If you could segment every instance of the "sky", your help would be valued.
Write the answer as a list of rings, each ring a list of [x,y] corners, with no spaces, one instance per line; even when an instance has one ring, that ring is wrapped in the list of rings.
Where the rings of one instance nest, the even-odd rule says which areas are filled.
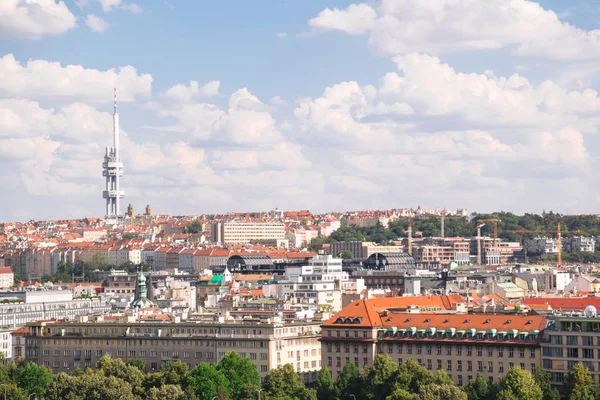
[[[0,5],[0,178],[4,185],[0,201],[0,221],[100,216],[104,214],[102,160],[106,147],[111,145],[113,88],[117,87],[121,130],[121,145],[125,174],[120,183],[126,194],[122,209],[131,202],[139,213],[149,203],[157,214],[190,215],[225,212],[309,209],[314,212],[413,207],[524,212],[597,213],[600,196],[598,150],[600,146],[600,5],[594,0],[432,0],[307,1],[287,0],[135,0],[1,0]]]

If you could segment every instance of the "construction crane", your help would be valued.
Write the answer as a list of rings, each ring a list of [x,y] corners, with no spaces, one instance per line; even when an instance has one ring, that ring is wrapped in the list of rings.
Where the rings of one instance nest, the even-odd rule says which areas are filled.
[[[509,232],[516,233],[555,233],[557,236],[557,259],[558,265],[562,265],[562,233],[580,233],[579,229],[570,231],[566,230],[561,230],[561,223],[558,223],[556,229],[535,229],[531,230],[525,229],[514,230]]]
[[[497,244],[498,236],[498,231],[497,226],[498,222],[502,222],[501,221],[500,219],[479,219],[478,218],[477,223],[487,223],[492,222],[493,224],[493,232],[494,246],[498,245]]]

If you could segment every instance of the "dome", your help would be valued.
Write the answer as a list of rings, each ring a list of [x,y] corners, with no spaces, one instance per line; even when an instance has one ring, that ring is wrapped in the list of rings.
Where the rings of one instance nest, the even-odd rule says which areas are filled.
[[[587,317],[596,317],[597,315],[597,309],[593,305],[589,305],[585,308],[584,313],[586,316]]]

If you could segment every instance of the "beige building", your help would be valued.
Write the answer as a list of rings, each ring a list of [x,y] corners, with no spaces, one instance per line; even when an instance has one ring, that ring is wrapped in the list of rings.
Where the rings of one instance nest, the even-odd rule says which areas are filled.
[[[212,228],[213,242],[219,242],[225,244],[245,244],[254,242],[258,242],[270,240],[285,240],[285,227],[284,223],[275,221],[271,222],[260,221],[253,222],[228,221],[230,222],[222,222],[214,224]]]
[[[30,330],[26,337],[26,359],[59,372],[75,368],[94,367],[100,358],[106,354],[126,360],[136,357],[144,360],[147,371],[156,371],[166,360],[181,360],[192,369],[201,362],[216,362],[229,352],[234,351],[254,362],[262,378],[271,370],[285,364],[292,364],[297,372],[303,376],[306,383],[316,381],[321,365],[320,327],[318,322],[306,322],[284,323],[269,320],[263,321],[253,320],[216,322],[212,321],[188,321],[176,323],[172,322],[136,321],[131,317],[100,317],[94,322],[80,318],[81,322],[35,322],[28,325]]]
[[[590,317],[556,317],[545,332],[542,344],[542,367],[551,374],[551,382],[560,386],[564,382],[564,378],[574,365],[581,364],[591,372],[595,383],[600,383],[600,364],[598,360],[600,356],[600,318],[597,318],[595,309],[592,305]]]
[[[330,369],[335,380],[340,375],[346,363],[355,363],[361,371],[366,366],[372,366],[376,354],[386,354],[399,364],[410,359],[432,371],[445,370],[458,386],[465,385],[478,374],[496,382],[514,366],[534,372],[541,360],[541,333],[546,325],[546,318],[541,316],[445,314],[421,314],[393,313],[395,299],[391,298],[383,309],[380,302],[369,300],[357,300],[345,307],[342,311],[322,325],[322,364]]]
[[[0,267],[0,288],[9,288],[13,286],[14,284],[14,274],[10,267]]]

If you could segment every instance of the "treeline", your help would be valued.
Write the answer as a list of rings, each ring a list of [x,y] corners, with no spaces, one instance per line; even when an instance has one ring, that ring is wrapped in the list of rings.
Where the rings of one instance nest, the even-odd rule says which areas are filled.
[[[426,368],[411,360],[399,365],[388,355],[376,355],[373,367],[366,367],[361,374],[355,364],[346,364],[336,382],[333,381],[328,370],[324,368],[319,377],[316,389],[318,400],[352,400],[356,399],[381,400],[540,400],[560,400],[559,392],[551,386],[549,373],[540,370],[534,378],[530,372],[513,367],[498,383],[490,382],[479,374],[464,387],[458,387],[444,370],[439,370],[434,374]]]
[[[562,397],[550,382],[550,373],[538,368],[535,376],[517,367],[512,369],[497,382],[490,382],[479,374],[463,387],[457,387],[444,370],[438,370],[435,374],[411,360],[399,365],[386,355],[376,355],[373,367],[365,367],[361,373],[354,364],[347,363],[335,382],[328,369],[323,368],[314,387],[306,387],[290,363],[269,372],[262,384],[256,366],[249,360],[231,351],[216,364],[201,363],[190,371],[182,361],[166,362],[159,371],[145,373],[142,359],[133,359],[126,363],[106,355],[99,360],[97,368],[76,369],[69,372],[55,374],[46,368],[32,363],[16,362],[0,365],[0,399],[3,391],[7,400],[43,399],[48,400],[105,400],[109,399],[140,400],[251,400],[260,398],[266,400],[512,400],[558,400]],[[600,400],[600,387],[594,383],[591,373],[581,365],[575,365],[566,376],[564,383],[564,398],[570,400]]]
[[[499,212],[490,214],[473,214],[469,217],[445,216],[445,237],[471,237],[476,235],[477,226],[481,224],[483,220],[498,219],[497,225],[498,237],[513,241],[521,241],[525,238],[544,236],[553,237],[555,233],[542,231],[556,231],[559,222],[564,237],[574,234],[585,236],[600,236],[600,218],[594,215],[567,216],[551,212],[540,215],[534,214],[517,215],[509,212]],[[406,237],[408,226],[408,219],[403,218],[390,223],[386,229],[380,224],[370,227],[343,226],[334,232],[327,238],[314,238],[309,247],[314,248],[323,243],[329,243],[341,241],[366,241],[384,244]],[[441,216],[423,215],[413,219],[413,236],[434,237],[441,237]],[[484,236],[493,236],[493,222],[486,222],[481,231]],[[539,231],[528,233],[516,233],[517,230],[526,230]]]

